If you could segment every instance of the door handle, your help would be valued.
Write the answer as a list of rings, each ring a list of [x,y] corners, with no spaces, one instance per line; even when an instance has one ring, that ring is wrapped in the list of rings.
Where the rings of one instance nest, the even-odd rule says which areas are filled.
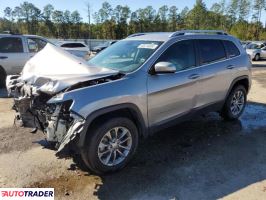
[[[190,79],[196,79],[200,77],[200,75],[198,74],[193,74],[188,77]]]
[[[234,69],[236,67],[233,65],[229,65],[225,68],[230,69]]]
[[[7,59],[9,57],[4,56],[0,56],[0,59]]]

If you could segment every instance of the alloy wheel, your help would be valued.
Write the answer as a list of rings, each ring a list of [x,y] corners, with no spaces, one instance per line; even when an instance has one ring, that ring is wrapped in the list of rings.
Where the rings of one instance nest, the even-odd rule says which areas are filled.
[[[245,104],[245,98],[244,94],[242,90],[237,90],[234,94],[231,101],[230,108],[231,111],[234,116],[235,116],[242,112],[243,109]]]
[[[106,133],[105,133],[100,142],[98,148],[98,157],[102,164],[106,165],[107,166],[114,166],[119,164],[125,160],[129,153],[131,149],[132,145],[132,137],[130,132],[127,128],[123,127],[114,127]]]

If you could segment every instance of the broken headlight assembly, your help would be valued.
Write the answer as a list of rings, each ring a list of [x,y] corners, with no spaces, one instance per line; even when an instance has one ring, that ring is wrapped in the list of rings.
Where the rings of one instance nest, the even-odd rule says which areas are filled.
[[[47,140],[53,142],[60,142],[63,138],[70,126],[72,125],[73,119],[70,114],[70,108],[73,102],[72,100],[69,100],[64,102],[58,103],[47,104],[46,113],[46,121],[44,131],[47,135]]]
[[[67,100],[69,101],[66,101],[54,104],[48,104],[49,109],[48,107],[49,112],[52,112],[52,114],[48,114],[49,118],[48,116],[46,122],[46,127],[44,130],[45,134],[46,132],[47,141],[55,143],[55,147],[60,151],[75,138],[80,132],[83,128],[83,125],[85,120],[78,114],[70,110],[71,106],[73,102],[72,100]]]
[[[53,104],[62,102],[64,97],[64,93],[60,93],[56,95],[50,99],[47,103],[49,104]]]

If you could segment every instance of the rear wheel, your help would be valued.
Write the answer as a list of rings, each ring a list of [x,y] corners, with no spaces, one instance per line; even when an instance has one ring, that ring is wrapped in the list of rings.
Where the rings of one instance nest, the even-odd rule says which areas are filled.
[[[0,88],[4,88],[5,86],[6,77],[6,73],[4,69],[0,66]]]
[[[129,162],[137,148],[138,142],[138,131],[134,123],[130,119],[122,117],[110,119],[102,125],[95,126],[92,130],[90,130],[92,134],[87,138],[85,150],[82,154],[82,158],[85,163],[89,169],[93,172],[97,174],[102,174],[117,171],[121,169]]]
[[[234,120],[239,118],[242,114],[246,105],[247,93],[247,92],[244,86],[243,85],[239,85],[235,87],[234,87],[227,98],[221,114],[222,117],[227,120]]]

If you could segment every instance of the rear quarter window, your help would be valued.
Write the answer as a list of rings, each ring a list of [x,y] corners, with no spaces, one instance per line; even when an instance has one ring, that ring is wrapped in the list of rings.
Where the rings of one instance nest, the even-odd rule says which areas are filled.
[[[239,50],[233,42],[225,40],[224,43],[225,46],[228,54],[228,57],[231,58],[235,57],[239,55],[240,55],[240,51]]]
[[[22,53],[23,51],[23,44],[21,38],[15,37],[2,37],[4,38],[0,38],[0,53]]]
[[[199,51],[200,51],[201,64],[207,64],[218,61],[226,59],[226,54],[223,43],[219,40],[209,39],[201,39],[203,40],[198,40]]]

